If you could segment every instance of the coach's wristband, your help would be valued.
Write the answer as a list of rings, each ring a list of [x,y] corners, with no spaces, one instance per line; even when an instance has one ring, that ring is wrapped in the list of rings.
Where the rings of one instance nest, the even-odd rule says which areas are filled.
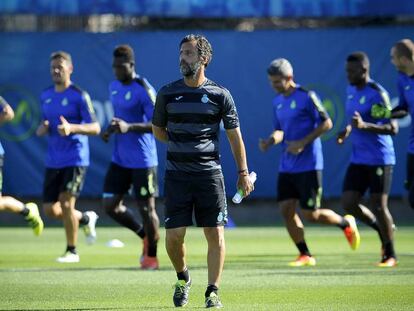
[[[248,175],[248,169],[242,169],[244,170],[240,170],[239,169],[238,174],[244,176]]]

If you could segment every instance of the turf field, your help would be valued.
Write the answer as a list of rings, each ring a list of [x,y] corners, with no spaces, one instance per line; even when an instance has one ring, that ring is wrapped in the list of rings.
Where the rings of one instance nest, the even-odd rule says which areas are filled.
[[[374,233],[367,229],[361,231],[362,239],[360,250],[354,252],[350,250],[341,231],[335,228],[308,227],[307,234],[308,243],[317,260],[317,267],[291,268],[286,265],[297,253],[284,228],[237,228],[226,231],[227,256],[221,289],[221,298],[226,310],[414,310],[414,228],[399,227],[395,238],[400,263],[397,268],[378,268],[373,265],[379,258],[379,243]],[[63,228],[47,228],[41,238],[34,238],[29,228],[1,228],[0,233],[0,310],[172,310],[172,286],[175,282],[175,275],[167,258],[162,239],[159,251],[161,269],[157,271],[139,271],[138,266],[138,255],[141,251],[141,242],[124,228],[99,228],[97,245],[86,246],[81,235],[79,246],[81,260],[80,264],[58,264],[53,261],[64,249]],[[204,292],[206,284],[206,245],[201,229],[190,229],[187,235],[187,245],[190,270],[193,280],[189,303],[185,309],[204,309]],[[119,249],[106,247],[104,243],[113,238],[121,239],[126,247]],[[163,239],[165,230],[161,230]]]

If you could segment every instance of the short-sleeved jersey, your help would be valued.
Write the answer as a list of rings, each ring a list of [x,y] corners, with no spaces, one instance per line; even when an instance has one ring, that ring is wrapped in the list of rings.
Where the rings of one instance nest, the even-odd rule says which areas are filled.
[[[397,84],[399,97],[399,103],[398,107],[403,109],[409,112],[411,117],[412,122],[414,122],[414,76],[409,76],[401,72],[399,72],[398,76],[398,80]],[[414,126],[411,126],[411,132],[409,137],[408,152],[414,155]]]
[[[8,104],[4,98],[0,96],[0,113],[4,113],[4,110],[5,108]],[[4,156],[4,150],[0,141],[0,157],[3,156]]]
[[[224,129],[233,129],[239,127],[239,121],[237,111],[233,100],[228,90],[208,79],[200,86],[195,88],[186,86],[183,79],[164,86],[158,93],[152,122],[157,127],[167,127],[168,139],[166,171],[169,176],[180,176],[180,173],[203,176],[213,176],[221,174],[221,169],[219,149],[220,122],[223,121]]]
[[[49,120],[49,133],[48,150],[45,163],[46,167],[51,168],[60,168],[72,166],[89,166],[89,151],[88,136],[80,134],[74,134],[64,137],[59,134],[57,128],[60,123],[61,125],[60,116],[62,116],[70,123],[79,124],[96,122],[96,118],[93,106],[90,97],[87,93],[76,86],[72,84],[62,92],[56,92],[53,86],[48,88],[41,93],[41,107],[43,120]]]
[[[114,116],[123,120],[128,123],[144,123],[151,122],[153,115],[154,107],[154,103],[151,99],[146,87],[144,80],[140,78],[136,78],[130,84],[126,85],[117,80],[112,82],[109,86],[110,97],[114,111]],[[158,162],[156,145],[154,137],[152,133],[140,133],[132,131],[124,134],[115,134],[115,146],[112,157],[112,161],[120,166],[128,168],[147,168],[157,166]]]
[[[273,120],[275,130],[279,130],[284,132],[284,138],[281,143],[282,151],[281,158],[279,164],[279,172],[290,173],[296,173],[323,169],[323,158],[322,147],[320,138],[317,138],[312,142],[306,146],[302,152],[296,155],[286,152],[287,142],[303,139],[329,117],[316,93],[312,91],[308,91],[297,85],[294,91],[288,97],[280,94],[275,97],[273,101]]]
[[[390,135],[379,134],[365,131],[353,127],[350,137],[352,142],[352,148],[351,163],[369,165],[391,165],[395,164],[395,154],[392,139]],[[376,119],[371,116],[371,107],[375,104],[379,104],[390,108],[390,102],[388,92],[380,85],[371,79],[364,88],[358,89],[354,86],[349,85],[347,88],[346,113],[348,124],[351,124],[355,111],[359,112],[362,118],[365,122],[377,124],[385,124],[391,121],[388,119]]]

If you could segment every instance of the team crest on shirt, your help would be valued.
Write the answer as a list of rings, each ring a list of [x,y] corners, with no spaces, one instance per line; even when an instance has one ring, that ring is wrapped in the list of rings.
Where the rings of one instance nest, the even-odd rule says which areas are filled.
[[[315,204],[313,199],[312,198],[309,198],[308,202],[307,200],[307,206],[309,207],[313,207]]]
[[[208,103],[209,101],[209,99],[207,95],[208,94],[204,94],[201,99],[201,102],[204,103]]]
[[[293,100],[290,105],[291,110],[292,109],[295,109],[296,107],[296,102],[297,101]]]
[[[66,97],[62,100],[61,105],[63,106],[67,106],[68,104],[68,100]]]
[[[277,105],[277,108],[278,110],[282,108],[282,104],[281,103]]]
[[[359,102],[361,105],[365,104],[366,100],[366,97],[364,96],[362,96],[359,101]]]
[[[131,98],[131,91],[128,91],[125,95],[124,99],[125,97],[125,100],[130,100]]]
[[[51,98],[47,98],[45,101],[46,105],[47,104],[51,103],[52,99]]]
[[[349,94],[348,97],[348,99],[353,99],[354,95],[353,94]]]
[[[111,95],[115,95],[119,92],[116,90],[115,90],[111,92]]]
[[[407,85],[403,88],[407,91],[410,90],[411,86],[410,88],[410,85]]]

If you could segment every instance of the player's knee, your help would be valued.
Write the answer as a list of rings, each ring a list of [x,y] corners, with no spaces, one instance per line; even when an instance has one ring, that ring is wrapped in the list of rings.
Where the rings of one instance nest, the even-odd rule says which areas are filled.
[[[319,214],[317,210],[314,211],[302,210],[302,214],[305,219],[310,222],[317,222],[319,218]]]

